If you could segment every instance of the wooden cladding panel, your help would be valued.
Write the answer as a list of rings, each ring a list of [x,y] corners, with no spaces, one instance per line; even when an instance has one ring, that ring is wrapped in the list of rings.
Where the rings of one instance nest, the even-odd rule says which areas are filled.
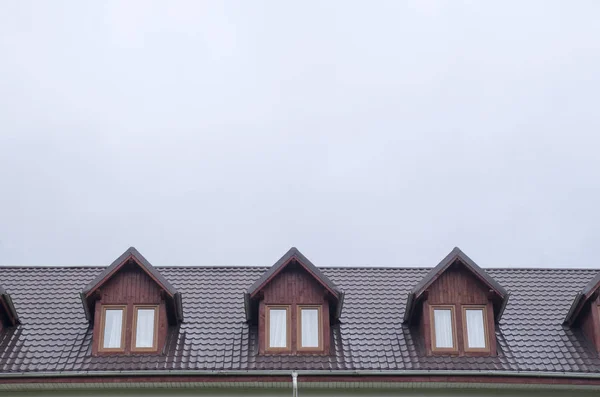
[[[161,288],[142,270],[136,266],[126,266],[109,280],[106,283],[101,289],[101,299],[103,304],[122,304],[129,301],[147,304],[159,304],[161,300]]]
[[[582,311],[579,316],[579,323],[582,330],[587,339],[592,343],[597,351],[600,351],[600,314],[598,306],[600,302],[598,298],[597,300],[590,302],[586,305]]]
[[[267,304],[289,304],[293,303],[314,304],[320,304],[324,301],[325,289],[308,274],[303,270],[299,268],[288,268],[283,271],[266,286],[263,291],[264,295],[264,302]]]
[[[446,270],[428,289],[428,300],[430,304],[444,304],[448,303],[463,304],[474,304],[472,305],[486,304],[488,300],[488,288],[470,272],[459,265],[453,265]]]
[[[167,312],[161,289],[142,269],[135,265],[126,265],[100,288],[100,300],[96,302],[94,317],[93,345],[92,355],[112,354],[98,352],[101,333],[101,305],[125,305],[127,309],[127,316],[125,324],[125,345],[124,354],[132,354],[132,348],[134,328],[134,305],[158,305],[158,331],[157,338],[158,354],[162,351],[165,342],[168,329]],[[135,354],[148,354],[149,352],[135,352]]]
[[[493,304],[489,299],[489,288],[469,271],[459,264],[453,264],[427,289],[427,298],[422,306],[422,314],[419,323],[419,330],[424,339],[428,355],[436,354],[450,354],[445,352],[438,353],[432,351],[431,329],[430,310],[430,305],[454,305],[455,311],[457,352],[451,354],[457,354],[461,356],[495,356],[497,352]],[[465,344],[463,306],[478,305],[485,306],[488,334],[489,352],[465,352]]]
[[[326,290],[304,270],[296,266],[289,266],[274,278],[263,290],[263,298],[259,303],[259,353],[266,354],[266,319],[267,311],[265,305],[289,305],[291,321],[291,351],[287,354],[329,354],[331,340],[329,303],[326,297]],[[298,351],[297,347],[299,339],[298,334],[298,305],[321,305],[323,327],[322,328],[322,351]]]

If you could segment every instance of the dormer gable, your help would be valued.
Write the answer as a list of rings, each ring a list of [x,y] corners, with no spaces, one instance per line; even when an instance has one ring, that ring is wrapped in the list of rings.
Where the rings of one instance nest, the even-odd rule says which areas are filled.
[[[577,293],[563,323],[567,326],[581,329],[585,335],[592,343],[598,352],[600,352],[600,272],[593,279],[589,281],[579,293]]]
[[[416,326],[420,331],[424,339],[428,354],[481,355],[496,355],[495,326],[499,321],[509,298],[508,292],[464,253],[457,246],[413,288],[408,296],[404,317],[404,324]]]
[[[258,325],[259,349],[260,354],[271,354],[275,353],[294,354],[308,353],[317,354],[328,354],[330,342],[330,327],[341,315],[344,293],[294,246],[293,247],[248,288],[245,294],[245,305],[247,322]]]
[[[183,319],[183,315],[181,295],[134,247],[130,247],[118,258],[85,287],[81,296],[86,316],[93,326],[94,330],[93,354],[119,353],[123,354],[144,353],[156,353],[162,350],[169,325],[178,325]]]
[[[0,331],[7,327],[14,326],[20,324],[19,318],[12,300],[10,295],[0,284]]]

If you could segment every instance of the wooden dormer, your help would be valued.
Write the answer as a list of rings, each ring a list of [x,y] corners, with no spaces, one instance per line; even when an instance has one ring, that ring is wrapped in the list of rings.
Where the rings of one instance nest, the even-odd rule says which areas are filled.
[[[175,325],[183,321],[183,314],[180,294],[135,248],[131,247],[101,273],[82,291],[81,296],[86,316],[93,326],[93,336],[92,355],[118,354],[160,353],[164,345],[169,325]]]
[[[5,328],[15,326],[21,323],[20,321],[13,303],[10,294],[0,285],[0,332]]]
[[[414,287],[409,294],[403,322],[417,327],[424,340],[428,355],[489,356],[495,356],[497,352],[495,333],[496,328],[509,297],[509,293],[458,248],[454,249]]]
[[[598,273],[576,296],[564,321],[565,325],[575,328],[580,328],[588,339],[594,346],[597,351],[600,352],[600,273]]]
[[[331,334],[330,325],[340,317],[344,294],[326,276],[295,248],[291,248],[288,252],[261,276],[247,291],[245,295],[246,316],[249,323],[258,324],[259,354],[329,354]]]

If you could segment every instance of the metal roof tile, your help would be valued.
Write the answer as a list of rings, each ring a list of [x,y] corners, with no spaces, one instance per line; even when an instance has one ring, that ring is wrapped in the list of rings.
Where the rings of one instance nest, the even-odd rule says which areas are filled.
[[[596,275],[597,270],[567,269],[486,269],[487,273],[513,294],[496,332],[499,348],[498,356],[472,359],[459,357],[425,357],[421,339],[401,324],[406,297],[417,281],[424,277],[430,269],[422,268],[320,268],[321,272],[347,293],[340,325],[333,326],[332,354],[328,356],[257,356],[257,327],[246,324],[242,292],[258,278],[265,268],[249,267],[224,268],[212,267],[162,267],[158,269],[184,297],[186,322],[169,329],[164,355],[90,357],[91,333],[77,294],[83,286],[102,272],[103,268],[85,267],[27,268],[4,267],[0,269],[0,281],[9,291],[23,323],[17,327],[4,330],[0,336],[0,372],[114,370],[123,369],[212,370],[237,369],[390,369],[399,370],[422,369],[482,369],[512,371],[600,372],[600,358],[578,330],[565,329],[562,324],[574,295]]]

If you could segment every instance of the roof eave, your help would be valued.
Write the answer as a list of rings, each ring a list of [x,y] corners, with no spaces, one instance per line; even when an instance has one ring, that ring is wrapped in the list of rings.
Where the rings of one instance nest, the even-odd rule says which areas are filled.
[[[415,294],[411,292],[412,293],[409,293],[407,298],[407,302],[403,319],[403,323],[406,324],[410,324],[410,322],[412,318],[413,307],[415,298]]]
[[[510,293],[507,293],[506,296],[503,297],[501,305],[499,310],[495,317],[495,322],[498,323],[499,323],[502,316],[508,303],[510,297]]]
[[[163,289],[172,297],[174,297],[177,291],[150,263],[135,247],[130,247],[114,261],[90,283],[83,289],[83,293],[88,297],[95,290],[100,287],[117,272],[128,260],[132,259]]]
[[[582,303],[585,299],[585,294],[581,292],[578,292],[575,297],[569,310],[563,322],[563,324],[565,324],[569,326],[571,326],[575,320],[577,314]]]
[[[90,313],[90,308],[89,308],[86,296],[84,293],[85,292],[80,292],[80,297],[84,311],[85,316],[89,323],[90,322],[93,320],[93,319]]]
[[[340,297],[339,297],[336,309],[335,318],[337,319],[341,318],[341,315],[344,301],[345,297],[345,293],[344,292],[340,292]]]
[[[13,326],[16,325],[20,324],[20,320],[10,294],[6,292],[4,292],[1,296],[4,301],[9,312],[9,316],[11,317],[12,321],[11,321]]]

